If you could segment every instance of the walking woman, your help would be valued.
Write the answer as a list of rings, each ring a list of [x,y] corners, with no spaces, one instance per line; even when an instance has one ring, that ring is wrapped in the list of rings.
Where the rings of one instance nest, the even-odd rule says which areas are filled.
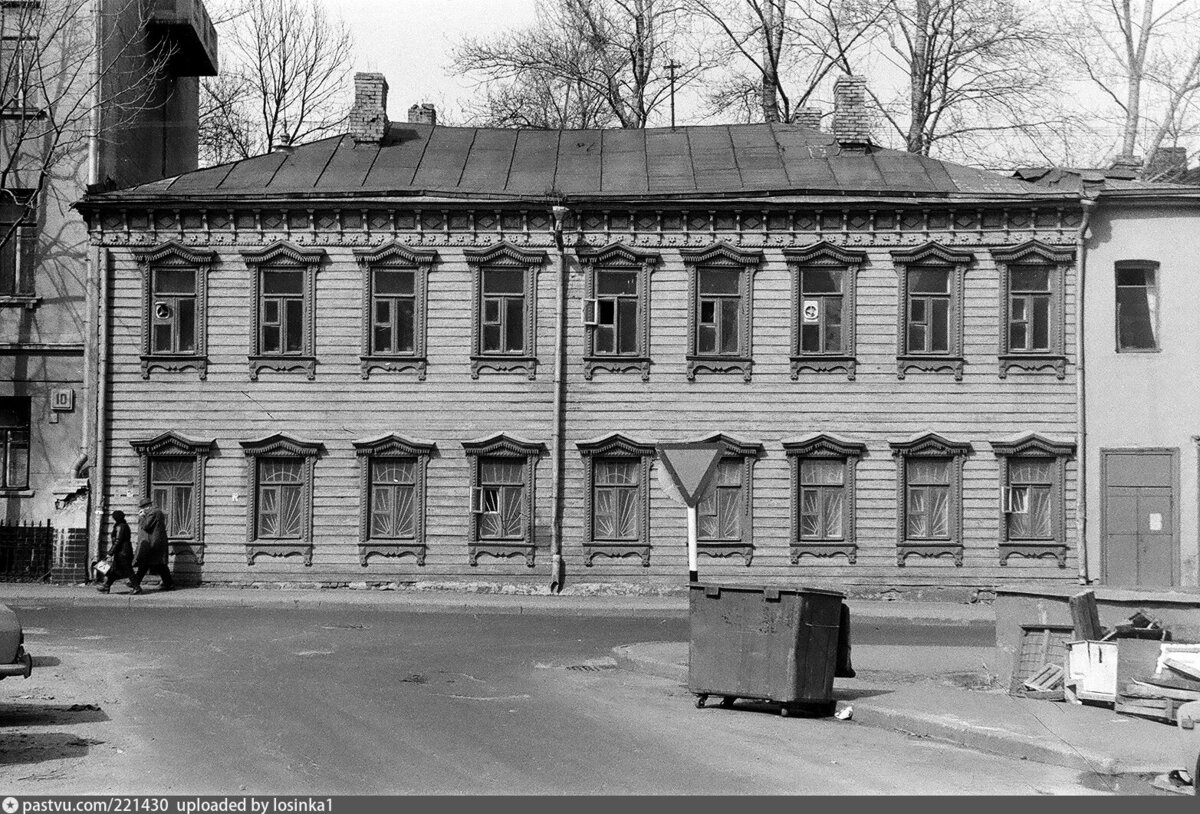
[[[117,579],[133,576],[133,550],[131,542],[131,530],[125,519],[125,514],[118,510],[113,512],[111,516],[114,522],[111,534],[111,541],[108,553],[111,563],[111,568],[105,576],[105,584],[96,589],[102,593],[109,593],[112,585]]]

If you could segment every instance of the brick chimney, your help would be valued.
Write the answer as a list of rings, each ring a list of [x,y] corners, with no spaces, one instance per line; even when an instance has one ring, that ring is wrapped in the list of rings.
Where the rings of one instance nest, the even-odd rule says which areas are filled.
[[[1120,154],[1115,158],[1110,166],[1104,173],[1106,178],[1121,180],[1133,180],[1138,178],[1142,169],[1142,161],[1140,157],[1126,154]]]
[[[793,123],[809,128],[815,131],[819,131],[821,126],[822,113],[819,107],[798,107],[793,114]]]
[[[1179,182],[1187,171],[1187,152],[1185,147],[1174,146],[1170,147],[1161,147],[1156,152],[1143,176],[1145,180],[1173,183]]]
[[[846,74],[838,78],[834,87],[835,105],[832,128],[836,141],[843,150],[867,152],[873,147],[870,132],[870,118],[866,106],[866,77]]]
[[[415,104],[410,107],[408,111],[408,123],[424,124],[435,126],[437,117],[435,105],[431,103],[424,103],[422,104]]]
[[[363,73],[355,73],[355,101],[349,117],[350,133],[356,144],[381,143],[388,132],[387,104],[388,82],[382,73]]]

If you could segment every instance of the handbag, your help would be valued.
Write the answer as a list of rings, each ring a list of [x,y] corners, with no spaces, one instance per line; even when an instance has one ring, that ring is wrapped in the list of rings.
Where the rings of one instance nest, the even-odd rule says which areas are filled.
[[[98,575],[103,576],[108,574],[113,567],[113,563],[111,559],[103,559],[98,561],[94,564],[94,568]]]

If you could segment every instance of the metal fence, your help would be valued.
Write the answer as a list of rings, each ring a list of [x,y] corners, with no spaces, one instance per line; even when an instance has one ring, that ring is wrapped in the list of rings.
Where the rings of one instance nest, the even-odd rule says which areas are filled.
[[[0,522],[0,581],[15,582],[45,581],[51,576],[54,541],[54,529],[47,520],[44,524],[33,523],[11,524]]]

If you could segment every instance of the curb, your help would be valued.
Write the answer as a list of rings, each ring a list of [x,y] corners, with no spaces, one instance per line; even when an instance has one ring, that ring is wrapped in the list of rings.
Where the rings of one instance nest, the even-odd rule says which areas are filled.
[[[612,648],[612,654],[619,668],[664,678],[683,684],[688,683],[689,666],[642,655],[635,650],[640,645],[626,645]],[[653,645],[667,643],[647,643]]]

